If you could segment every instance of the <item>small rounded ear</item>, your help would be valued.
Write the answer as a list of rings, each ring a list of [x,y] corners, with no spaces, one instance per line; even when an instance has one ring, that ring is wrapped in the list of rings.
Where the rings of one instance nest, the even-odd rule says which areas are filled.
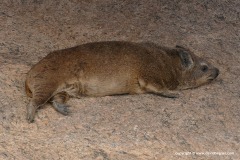
[[[186,68],[189,69],[193,66],[193,60],[191,54],[186,51],[180,50],[178,53],[181,60],[182,65]]]

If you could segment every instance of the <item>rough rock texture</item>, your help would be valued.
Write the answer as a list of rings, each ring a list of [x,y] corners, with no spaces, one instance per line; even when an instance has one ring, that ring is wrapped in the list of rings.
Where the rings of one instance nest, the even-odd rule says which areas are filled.
[[[213,160],[211,159],[227,160],[240,159],[240,39],[240,4],[239,0],[129,0],[61,0],[57,1],[39,0],[1,0],[0,5],[0,159],[78,159],[87,160],[91,159],[118,160],[136,160],[157,159],[157,160],[192,159]],[[221,74],[214,83],[196,89],[183,91],[179,99],[170,99],[152,95],[110,96],[99,98],[93,98],[71,99],[69,102],[72,112],[71,116],[63,116],[56,112],[51,106],[47,105],[38,111],[35,123],[28,124],[26,120],[26,106],[29,100],[26,96],[24,90],[24,82],[28,69],[51,51],[74,46],[83,43],[104,40],[149,41],[168,46],[182,45],[190,48],[197,54],[207,59],[221,70]]]

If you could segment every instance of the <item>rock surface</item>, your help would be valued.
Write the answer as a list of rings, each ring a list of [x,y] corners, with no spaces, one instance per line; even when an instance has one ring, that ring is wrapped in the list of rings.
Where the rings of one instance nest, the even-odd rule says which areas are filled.
[[[0,160],[19,159],[76,159],[87,160],[92,159],[101,160],[141,160],[154,159],[159,160],[190,159],[213,160],[211,159],[226,160],[240,159],[240,39],[240,0],[200,0],[176,0],[172,1],[166,0],[131,0],[127,1],[109,0],[61,0],[57,1],[37,0],[18,0],[14,1],[2,0],[0,4],[0,152]],[[26,106],[29,100],[26,96],[24,90],[24,82],[28,69],[51,51],[70,47],[88,42],[105,40],[149,41],[172,47],[177,44],[185,46],[193,50],[198,55],[204,57],[220,69],[220,75],[214,83],[192,90],[183,91],[179,99],[170,99],[148,94],[143,95],[111,96],[96,98],[72,99],[67,103],[71,105],[72,114],[68,116],[59,115],[49,104],[39,110],[34,123],[28,124],[26,120]]]

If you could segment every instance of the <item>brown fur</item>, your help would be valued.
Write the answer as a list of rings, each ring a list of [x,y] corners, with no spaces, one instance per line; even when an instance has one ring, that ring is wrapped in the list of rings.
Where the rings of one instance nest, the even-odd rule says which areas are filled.
[[[47,102],[51,102],[55,109],[64,115],[68,115],[68,109],[65,104],[69,97],[94,96],[101,96],[121,94],[129,94],[152,93],[168,97],[177,97],[177,93],[173,91],[184,89],[197,87],[211,81],[217,77],[219,73],[218,69],[195,55],[188,49],[178,46],[172,48],[162,47],[152,43],[143,43],[121,42],[113,41],[115,42],[98,42],[90,43],[67,49],[52,52],[35,65],[28,73],[26,83],[26,92],[29,97],[32,97],[27,109],[27,118],[29,122],[33,122],[36,110]]]

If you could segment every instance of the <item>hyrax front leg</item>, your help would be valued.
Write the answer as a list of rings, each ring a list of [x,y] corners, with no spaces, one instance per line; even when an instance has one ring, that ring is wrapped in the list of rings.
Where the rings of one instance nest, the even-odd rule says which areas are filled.
[[[70,111],[69,112],[68,105],[65,104],[67,100],[68,102],[69,98],[69,95],[65,92],[61,92],[57,94],[52,97],[51,102],[55,110],[64,115],[68,115]]]
[[[165,90],[166,89],[162,90],[158,89],[157,87],[149,84],[146,88],[149,92],[159,95],[164,97],[171,98],[177,98],[179,97],[179,93],[177,91]]]
[[[179,97],[179,93],[176,92],[176,91],[164,90],[166,91],[157,92],[153,92],[160,95],[164,97],[171,98],[178,98]]]
[[[179,97],[179,93],[176,91],[169,90],[164,87],[159,84],[152,82],[148,82],[148,83],[145,81],[141,79],[139,81],[140,87],[146,91],[147,92],[156,94],[164,97],[171,98],[177,98]]]

